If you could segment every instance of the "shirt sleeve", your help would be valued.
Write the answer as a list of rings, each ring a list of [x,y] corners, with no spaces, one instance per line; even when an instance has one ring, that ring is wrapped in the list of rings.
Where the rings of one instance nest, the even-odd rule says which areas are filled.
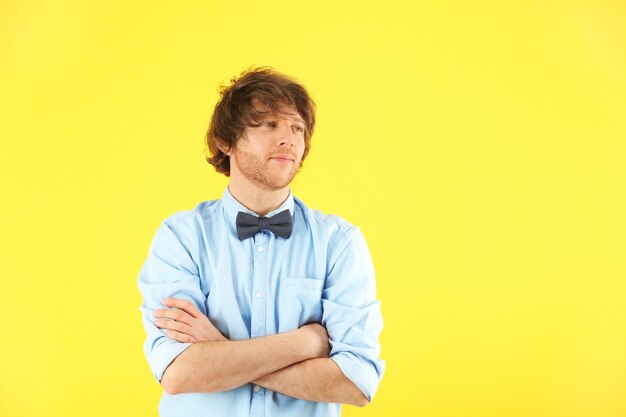
[[[166,332],[154,325],[153,310],[165,308],[162,301],[165,298],[179,298],[189,300],[201,311],[206,314],[205,302],[206,298],[200,287],[199,271],[190,254],[173,225],[166,220],[161,225],[154,237],[146,260],[138,276],[138,286],[143,298],[141,309],[143,325],[147,335],[144,345],[144,352],[150,367],[157,381],[161,382],[164,371],[175,358],[191,345],[191,343],[181,343],[166,336]]]
[[[383,325],[379,301],[376,300],[375,276],[370,254],[361,231],[351,225],[349,230],[341,240],[330,259],[322,299],[323,312],[322,323],[328,331],[331,347],[331,359],[335,361],[342,371],[363,393],[370,402],[377,389],[385,367],[385,362],[379,358],[380,350],[378,339]]]

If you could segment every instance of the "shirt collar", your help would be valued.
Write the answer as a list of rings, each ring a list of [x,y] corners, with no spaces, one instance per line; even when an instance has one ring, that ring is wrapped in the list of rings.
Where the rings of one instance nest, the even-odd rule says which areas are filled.
[[[222,196],[222,204],[225,211],[230,220],[235,224],[238,212],[244,212],[257,217],[260,216],[246,207],[233,197],[228,187],[227,186]],[[284,210],[289,210],[291,215],[293,216],[294,210],[294,197],[289,189],[289,194],[285,201],[276,209],[265,215],[265,217],[270,217]]]

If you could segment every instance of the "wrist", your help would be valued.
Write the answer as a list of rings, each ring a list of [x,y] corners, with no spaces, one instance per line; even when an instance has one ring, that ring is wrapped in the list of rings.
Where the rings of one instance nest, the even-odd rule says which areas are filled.
[[[294,339],[296,344],[294,350],[300,352],[301,358],[297,361],[299,362],[310,359],[314,359],[323,357],[327,357],[327,339],[322,339],[322,335],[314,329],[322,327],[316,324],[316,327],[310,325],[306,325],[293,332],[295,337]]]
[[[295,362],[299,362],[316,357],[316,353],[312,347],[310,340],[310,336],[304,328],[300,328],[288,333],[290,340],[289,346],[291,346],[291,350],[295,356]]]

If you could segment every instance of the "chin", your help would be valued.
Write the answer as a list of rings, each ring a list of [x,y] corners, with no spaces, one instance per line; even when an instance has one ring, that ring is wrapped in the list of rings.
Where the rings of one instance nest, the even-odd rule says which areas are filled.
[[[244,175],[257,187],[263,190],[268,191],[278,191],[288,187],[294,178],[297,171],[295,172],[283,173],[272,175],[268,175],[269,173],[258,175]]]
[[[270,184],[265,184],[269,187],[267,188],[273,191],[278,191],[285,188],[289,186],[289,185],[293,179],[293,177],[288,179],[284,179],[280,181],[274,181]]]
[[[276,181],[257,180],[252,182],[259,188],[266,191],[278,191],[288,186],[290,182]]]

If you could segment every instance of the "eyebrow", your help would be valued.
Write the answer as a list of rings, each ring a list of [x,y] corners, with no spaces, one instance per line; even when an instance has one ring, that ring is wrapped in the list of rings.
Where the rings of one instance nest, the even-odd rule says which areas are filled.
[[[304,124],[305,124],[304,120],[296,113],[281,113],[286,115],[295,121],[300,122]]]
[[[295,121],[301,123],[306,126],[306,122],[296,113],[273,111],[274,112],[269,112],[272,116],[277,115],[282,115],[294,120]],[[273,118],[268,115],[268,116],[263,117],[264,120]]]

